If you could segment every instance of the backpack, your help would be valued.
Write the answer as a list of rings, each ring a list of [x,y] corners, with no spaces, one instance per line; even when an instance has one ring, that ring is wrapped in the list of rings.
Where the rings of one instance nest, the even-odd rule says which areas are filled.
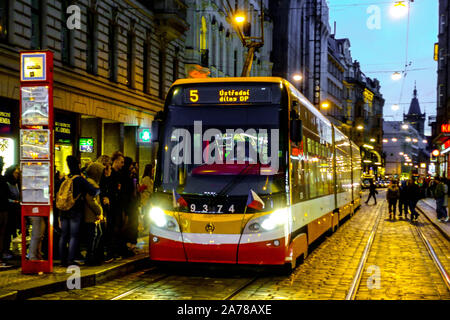
[[[80,197],[81,193],[74,199],[73,196],[73,179],[79,176],[75,175],[75,176],[65,179],[62,183],[56,197],[56,206],[59,210],[63,211],[67,211],[71,209],[75,204],[75,203],[78,199]]]

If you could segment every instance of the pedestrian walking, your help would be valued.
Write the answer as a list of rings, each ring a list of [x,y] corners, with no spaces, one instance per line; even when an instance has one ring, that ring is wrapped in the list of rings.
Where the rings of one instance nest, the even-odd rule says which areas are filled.
[[[109,215],[110,210],[109,203],[109,199],[107,198],[108,190],[108,180],[111,174],[111,167],[112,163],[110,157],[106,155],[101,155],[95,162],[102,164],[104,168],[100,182],[100,196],[101,204],[103,212],[103,220],[100,221],[100,225],[102,232],[102,236],[99,241],[96,260],[100,262],[105,261],[106,243],[105,239],[111,238],[108,234],[107,223]]]
[[[405,219],[407,219],[408,211],[408,205],[407,184],[405,180],[401,181],[399,189],[399,217],[405,216]]]
[[[437,177],[436,180],[437,180],[437,184],[434,191],[434,198],[436,202],[436,207],[437,219],[442,222],[447,222],[448,220],[447,208],[448,204],[448,187],[446,183],[444,183],[444,179],[440,177]]]
[[[138,214],[137,180],[137,179],[133,165],[133,159],[130,157],[124,157],[124,165],[122,169],[122,177],[121,200],[125,215],[125,221],[123,230],[124,239],[126,247],[122,247],[123,250],[120,254],[124,257],[134,256],[134,252],[133,250],[137,244],[138,228],[139,219]]]
[[[388,202],[389,210],[389,218],[395,220],[396,212],[397,202],[400,197],[400,192],[398,186],[397,181],[391,181],[388,187],[386,194],[386,198]]]
[[[102,261],[100,260],[98,251],[100,242],[102,235],[101,221],[103,220],[103,210],[101,204],[100,195],[92,196],[87,193],[85,199],[84,220],[86,224],[87,238],[87,244],[86,265],[100,265]],[[105,167],[99,163],[92,163],[85,170],[88,184],[89,182],[93,188],[98,189],[100,188],[99,184]]]
[[[413,179],[409,179],[407,185],[407,194],[408,206],[411,213],[411,221],[417,221],[419,215],[416,210],[416,205],[420,198],[420,192],[419,187],[415,182]]]
[[[84,213],[84,203],[85,195],[88,194],[94,197],[101,191],[95,188],[82,177],[81,174],[79,161],[73,156],[68,156],[66,160],[70,173],[64,180],[57,195],[56,205],[60,211],[61,230],[62,232],[59,244],[60,257],[62,266],[75,265],[79,265],[75,261],[80,240],[80,229]]]
[[[376,198],[376,194],[378,194],[377,189],[376,191],[376,186],[372,180],[370,180],[369,193],[369,195],[367,201],[365,202],[367,205],[372,196],[375,202],[375,206],[377,203]]]
[[[8,188],[6,180],[2,174],[4,165],[3,158],[4,157],[0,156],[0,268],[10,267],[3,259],[3,254],[5,249],[4,242],[8,220],[8,212],[7,210],[9,202],[8,201]]]

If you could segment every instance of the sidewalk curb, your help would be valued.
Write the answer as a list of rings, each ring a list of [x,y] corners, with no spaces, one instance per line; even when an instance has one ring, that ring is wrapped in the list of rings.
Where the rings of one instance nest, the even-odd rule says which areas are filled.
[[[426,214],[422,208],[418,205],[415,207],[419,210],[440,232],[446,239],[450,241],[450,235],[438,224]],[[422,202],[422,204],[429,206],[426,202]]]
[[[100,284],[123,275],[143,269],[152,265],[147,255],[143,255],[143,257],[115,266],[93,273],[81,276],[81,287],[84,288]],[[9,292],[0,296],[0,300],[24,300],[46,294],[67,290],[67,279],[51,283],[35,286],[30,285],[29,287],[22,290],[17,290]]]

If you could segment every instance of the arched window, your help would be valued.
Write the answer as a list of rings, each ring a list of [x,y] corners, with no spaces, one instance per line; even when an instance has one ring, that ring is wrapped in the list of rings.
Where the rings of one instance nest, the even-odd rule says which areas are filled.
[[[206,20],[204,16],[202,16],[201,20],[200,39],[200,50],[207,50],[207,29]]]

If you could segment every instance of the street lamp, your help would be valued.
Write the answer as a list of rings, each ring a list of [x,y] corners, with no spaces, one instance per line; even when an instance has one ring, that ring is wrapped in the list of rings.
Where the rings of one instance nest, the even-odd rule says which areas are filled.
[[[363,130],[364,128],[364,126],[360,125],[359,124],[356,128],[358,129],[356,130]]]
[[[237,13],[234,18],[235,22],[239,24],[241,24],[246,20],[245,15],[241,13]]]
[[[400,108],[398,104],[394,104],[395,105],[392,105],[391,109],[394,111],[400,110],[398,109]]]
[[[302,75],[298,74],[294,74],[293,76],[293,80],[297,82],[301,81],[302,79]]]
[[[373,138],[372,139],[371,137],[370,142],[375,142],[377,140]]]
[[[402,77],[401,73],[399,72],[394,72],[391,76],[392,80],[397,81],[401,79]]]
[[[409,6],[408,1],[396,1],[392,6],[390,10],[390,13],[392,17],[398,19],[403,17],[407,14],[409,10]]]
[[[324,109],[326,109],[330,107],[330,104],[329,103],[325,101],[326,102],[322,102],[321,107]]]
[[[403,130],[407,130],[409,128],[408,124],[403,124],[402,127]]]
[[[390,139],[393,141],[391,142],[397,142],[397,140],[399,139],[395,138]]]

